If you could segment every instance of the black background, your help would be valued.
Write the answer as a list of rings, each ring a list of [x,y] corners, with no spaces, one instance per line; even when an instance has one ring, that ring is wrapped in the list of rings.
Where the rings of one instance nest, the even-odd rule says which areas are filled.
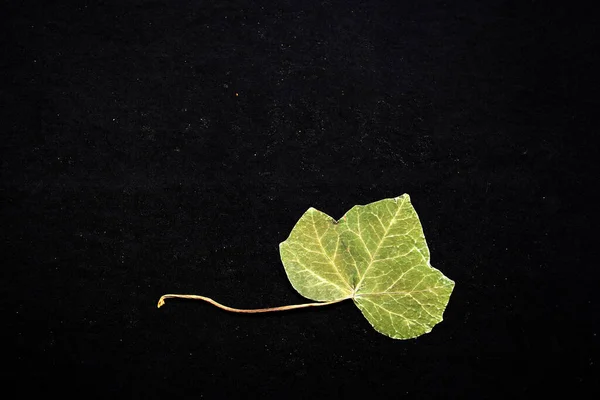
[[[539,1],[340,1],[137,1],[15,2],[3,3],[1,45],[2,157],[1,161],[2,291],[3,379],[21,393],[78,394],[87,398],[134,397],[353,397],[364,391],[374,398],[422,397],[481,398],[534,395],[544,388],[578,391],[595,387],[598,359],[598,312],[594,228],[593,167],[599,152],[591,140],[597,132],[597,24],[591,11],[566,1],[561,6]],[[351,302],[316,309],[250,316],[226,313],[202,302],[172,301],[158,311],[155,302],[164,293],[197,293],[235,307],[254,308],[306,302],[288,283],[277,249],[305,209],[312,206],[337,218],[354,205],[397,196],[408,192],[420,217],[432,254],[432,264],[457,282],[443,321],[431,333],[411,341],[392,340],[374,331]]]

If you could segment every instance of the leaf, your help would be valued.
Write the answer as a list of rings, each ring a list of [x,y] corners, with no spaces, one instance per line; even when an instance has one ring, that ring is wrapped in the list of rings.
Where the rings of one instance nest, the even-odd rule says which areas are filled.
[[[257,309],[240,309],[223,305],[208,297],[190,294],[166,294],[161,296],[157,304],[159,308],[165,304],[165,300],[174,298],[200,300],[211,304],[226,311],[240,313],[264,313],[327,305],[351,299],[377,331],[395,339],[410,339],[429,332],[440,321],[454,287],[454,282],[430,265],[430,256],[420,222],[407,194],[393,199],[386,199],[363,206],[355,206],[338,221],[312,207],[301,217],[286,240],[280,244],[280,251],[285,270],[293,287],[302,295],[318,302]]]
[[[352,299],[366,318],[378,332],[396,339],[409,339],[430,332],[433,327],[443,319],[443,314],[455,283],[430,265],[430,255],[420,222],[408,195],[404,194],[400,197],[378,201],[364,206],[354,206],[338,222],[326,214],[313,208],[308,209],[294,227],[289,237],[280,244],[280,253],[288,278],[295,289],[303,296],[316,301],[328,302]]]

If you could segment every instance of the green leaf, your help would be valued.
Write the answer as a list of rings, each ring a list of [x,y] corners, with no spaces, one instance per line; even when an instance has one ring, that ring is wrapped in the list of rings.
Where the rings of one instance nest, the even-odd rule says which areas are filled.
[[[338,221],[313,208],[309,208],[296,224],[288,238],[280,244],[280,253],[288,278],[295,289],[303,296],[320,302],[352,299],[366,318],[378,332],[396,339],[409,339],[430,332],[433,327],[443,319],[443,314],[455,283],[430,265],[430,255],[420,222],[408,195],[404,194],[400,197],[378,201],[364,206],[354,206]]]

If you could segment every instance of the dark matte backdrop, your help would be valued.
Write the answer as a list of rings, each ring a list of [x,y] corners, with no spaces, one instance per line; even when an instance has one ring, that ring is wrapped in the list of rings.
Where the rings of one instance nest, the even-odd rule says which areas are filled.
[[[481,398],[536,396],[541,388],[580,390],[595,386],[598,358],[597,264],[589,256],[597,252],[592,233],[592,167],[599,152],[590,139],[597,130],[597,27],[590,11],[565,1],[562,7],[539,1],[328,1],[136,1],[12,2],[2,5],[1,66],[2,136],[1,171],[2,293],[3,379],[21,393],[78,394],[86,398],[137,397],[351,397],[365,391],[375,398],[421,397]],[[420,216],[432,254],[432,264],[457,282],[442,324],[417,340],[395,341],[375,332],[352,303],[275,315],[245,316],[226,313],[203,303],[172,301],[159,311],[155,301],[165,292],[204,294],[232,306],[254,308],[305,302],[288,283],[277,250],[301,214],[311,205],[337,218],[352,206],[404,194],[409,193]]]

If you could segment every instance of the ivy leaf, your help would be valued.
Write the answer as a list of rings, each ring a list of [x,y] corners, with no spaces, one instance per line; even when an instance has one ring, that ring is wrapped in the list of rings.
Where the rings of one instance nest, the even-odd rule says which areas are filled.
[[[288,238],[280,244],[280,253],[288,278],[295,289],[303,296],[319,302],[336,302],[351,298],[377,332],[396,339],[409,339],[430,332],[433,327],[443,319],[443,314],[455,283],[430,265],[430,255],[419,219],[408,194],[399,197],[379,201],[363,206],[354,206],[338,222],[326,214],[313,208],[308,209],[296,224]]]
[[[351,299],[375,329],[381,333],[396,339],[410,339],[429,332],[440,321],[454,287],[454,282],[430,265],[430,256],[420,222],[407,194],[395,198],[382,200],[363,206],[355,206],[338,221],[312,207],[302,216],[287,239],[280,244],[280,253],[288,278],[295,289],[302,295],[318,302],[257,309],[243,309],[226,306],[208,297],[192,294],[165,294],[159,298],[158,307],[162,307],[167,299],[179,298],[205,301],[225,311],[240,313],[263,313],[324,306]]]

